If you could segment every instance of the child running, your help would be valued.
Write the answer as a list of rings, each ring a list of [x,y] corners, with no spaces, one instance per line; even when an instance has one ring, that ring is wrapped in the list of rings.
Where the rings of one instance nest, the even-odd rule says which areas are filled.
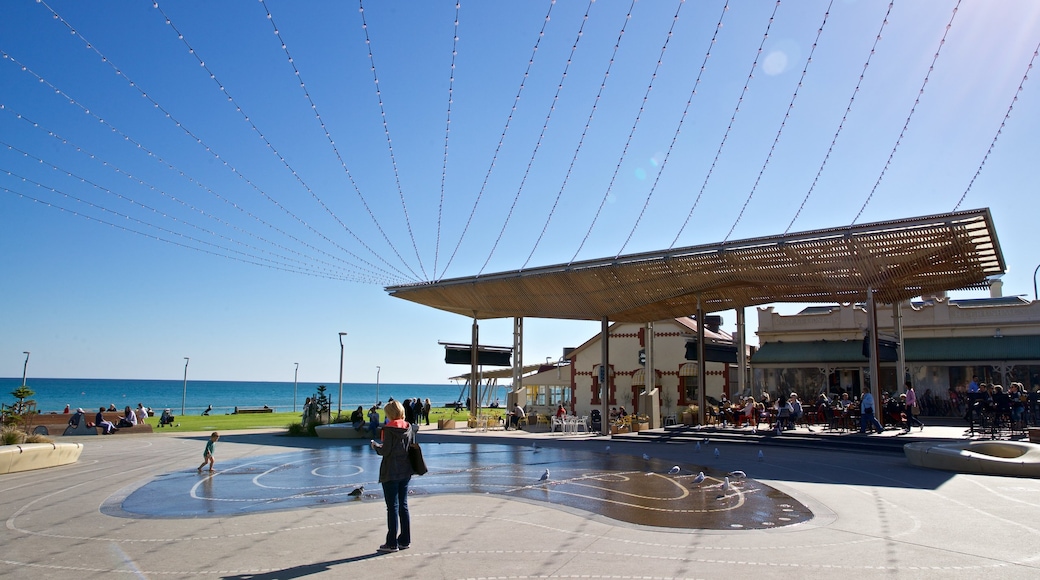
[[[197,472],[201,473],[204,466],[208,463],[209,465],[209,472],[214,472],[214,457],[213,455],[215,442],[219,439],[219,433],[214,431],[211,435],[209,440],[206,445],[203,456],[204,460],[201,465],[197,468]]]

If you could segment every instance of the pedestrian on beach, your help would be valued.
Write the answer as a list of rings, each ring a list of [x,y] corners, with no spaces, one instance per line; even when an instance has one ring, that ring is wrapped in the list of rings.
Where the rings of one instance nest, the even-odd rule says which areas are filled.
[[[203,456],[204,459],[201,465],[197,468],[197,472],[201,473],[204,466],[208,463],[210,473],[214,473],[214,465],[215,461],[214,456],[214,447],[215,443],[219,438],[219,432],[213,432],[207,442]]]
[[[415,432],[410,424],[404,419],[405,409],[399,402],[391,401],[383,408],[388,420],[381,432],[381,442],[371,441],[372,448],[382,457],[379,470],[379,482],[382,487],[387,508],[387,524],[388,528],[385,543],[378,547],[377,552],[394,552],[410,548],[410,518],[408,504],[408,485],[413,472],[407,451],[414,438]]]

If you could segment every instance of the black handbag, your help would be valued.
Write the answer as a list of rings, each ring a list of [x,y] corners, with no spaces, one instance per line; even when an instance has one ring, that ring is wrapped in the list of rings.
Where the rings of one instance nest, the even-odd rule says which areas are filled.
[[[414,473],[421,476],[429,472],[423,457],[421,447],[413,441],[408,448],[408,459]]]

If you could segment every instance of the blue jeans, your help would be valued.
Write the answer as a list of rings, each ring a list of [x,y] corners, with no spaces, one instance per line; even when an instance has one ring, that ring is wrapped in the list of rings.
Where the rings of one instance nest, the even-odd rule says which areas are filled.
[[[860,433],[866,433],[868,425],[873,427],[873,429],[878,433],[883,433],[883,428],[874,415],[873,410],[868,409],[861,414],[861,424]]]
[[[381,483],[384,493],[384,497],[387,507],[387,517],[388,531],[385,544],[389,546],[406,546],[410,544],[410,518],[407,500],[409,478]],[[398,528],[398,522],[400,522],[400,534]]]

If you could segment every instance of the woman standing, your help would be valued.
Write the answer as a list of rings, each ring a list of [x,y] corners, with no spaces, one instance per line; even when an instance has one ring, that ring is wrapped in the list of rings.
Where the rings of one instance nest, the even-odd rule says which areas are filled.
[[[372,448],[382,457],[379,474],[379,481],[382,486],[387,509],[387,518],[388,530],[385,543],[377,548],[378,552],[394,552],[410,548],[410,519],[407,501],[408,485],[413,472],[408,455],[408,449],[414,438],[414,432],[411,425],[403,419],[405,411],[401,403],[391,400],[384,408],[388,422],[383,427],[381,434],[382,442],[371,441]]]

